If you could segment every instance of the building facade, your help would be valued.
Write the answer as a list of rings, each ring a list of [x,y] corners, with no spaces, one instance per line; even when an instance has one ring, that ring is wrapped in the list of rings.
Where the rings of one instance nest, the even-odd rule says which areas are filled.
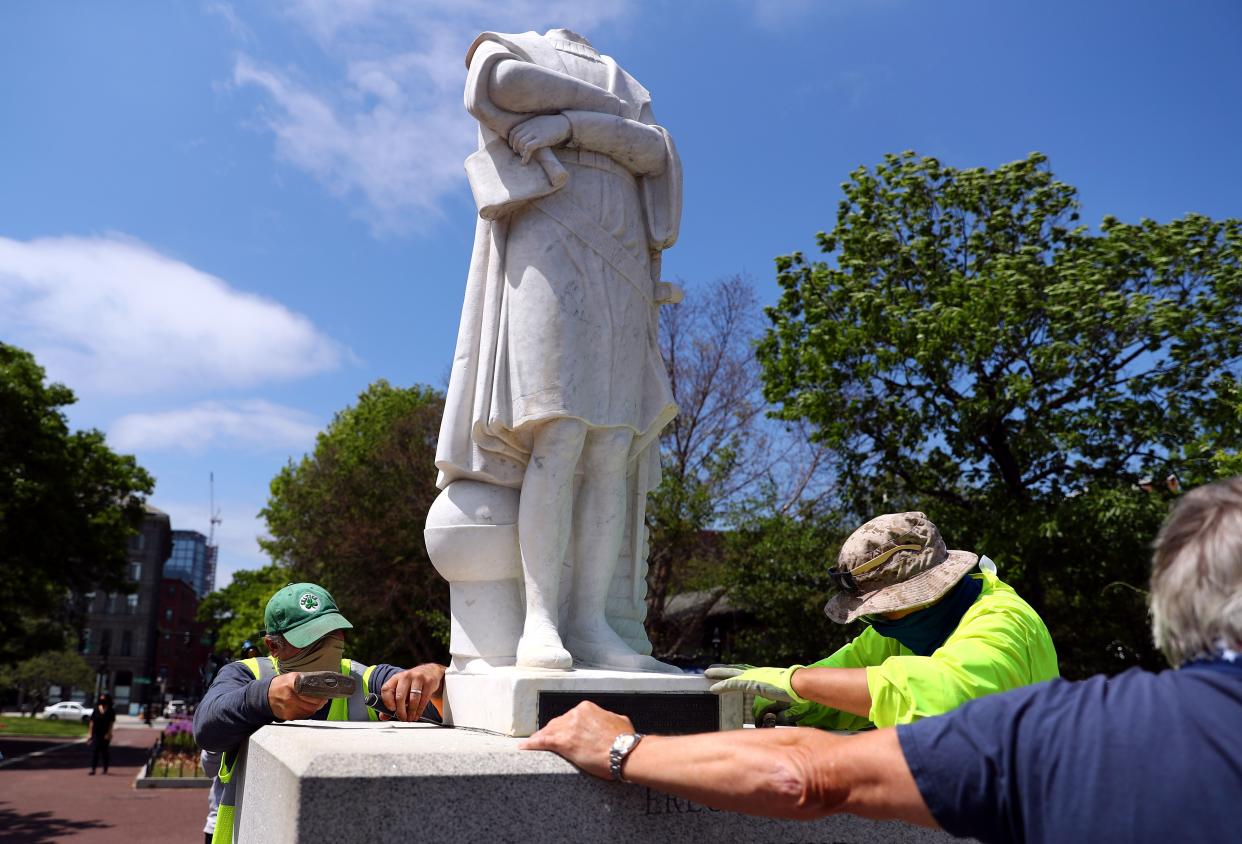
[[[91,697],[103,691],[110,692],[119,711],[157,700],[156,679],[154,675],[158,594],[165,562],[172,550],[170,519],[168,515],[149,505],[140,532],[129,540],[129,579],[136,584],[136,591],[130,594],[94,592],[87,595],[87,617],[82,642],[83,656],[96,672],[96,683]]]

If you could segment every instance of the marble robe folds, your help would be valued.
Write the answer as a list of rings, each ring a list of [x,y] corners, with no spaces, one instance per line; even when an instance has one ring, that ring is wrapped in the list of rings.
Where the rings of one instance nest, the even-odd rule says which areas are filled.
[[[657,436],[677,412],[658,344],[656,292],[661,252],[676,240],[681,213],[681,167],[672,139],[653,121],[649,92],[613,61],[585,45],[533,33],[510,35],[483,33],[467,53],[466,106],[479,121],[479,155],[494,156],[496,168],[539,167],[499,159],[514,156],[505,141],[509,128],[529,116],[507,113],[490,102],[486,88],[495,63],[507,59],[531,62],[597,85],[624,101],[621,117],[654,127],[665,137],[665,166],[658,175],[638,176],[604,154],[568,147],[551,151],[570,178],[559,188],[549,181],[545,196],[517,205],[492,220],[479,218],[437,451],[438,486],[467,478],[513,488],[520,488],[531,448],[531,428],[541,421],[559,417],[579,418],[592,427],[626,426],[636,432],[629,457],[639,479],[632,502],[638,506],[659,478]]]

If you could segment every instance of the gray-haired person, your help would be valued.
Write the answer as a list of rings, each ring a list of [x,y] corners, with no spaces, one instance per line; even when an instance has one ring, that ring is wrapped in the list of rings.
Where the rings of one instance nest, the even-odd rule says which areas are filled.
[[[593,775],[625,779],[720,808],[771,816],[812,818],[844,811],[877,819],[896,818],[987,841],[1237,841],[1242,778],[1242,477],[1194,489],[1180,500],[1156,538],[1150,600],[1153,637],[1175,669],[1155,674],[1135,669],[1111,678],[1099,676],[1081,682],[1053,681],[975,700],[948,714],[856,736],[841,736],[810,729],[740,731],[700,736],[634,738],[630,721],[585,702],[526,741],[525,748],[553,750]]]

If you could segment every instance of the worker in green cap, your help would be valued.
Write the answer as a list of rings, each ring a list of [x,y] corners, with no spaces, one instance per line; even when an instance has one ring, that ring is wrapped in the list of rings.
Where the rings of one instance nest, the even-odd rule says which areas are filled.
[[[368,707],[363,699],[374,690],[386,708],[402,721],[418,721],[427,711],[434,720],[440,718],[435,708],[442,694],[445,667],[430,663],[407,669],[385,664],[367,666],[344,657],[346,631],[353,628],[327,590],[314,583],[295,583],[281,589],[266,603],[264,642],[271,656],[241,659],[223,667],[195,711],[194,736],[203,750],[222,753],[218,776],[221,792],[212,842],[226,844],[235,840],[239,749],[257,729],[273,722],[296,720],[363,721],[389,718]],[[333,671],[353,678],[356,690],[348,697],[325,698],[299,693],[296,684],[301,673]]]

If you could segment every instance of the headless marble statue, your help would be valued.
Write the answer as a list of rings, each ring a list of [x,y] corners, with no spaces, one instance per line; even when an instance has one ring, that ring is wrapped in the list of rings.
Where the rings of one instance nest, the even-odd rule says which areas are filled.
[[[518,490],[517,531],[525,612],[515,656],[518,668],[568,669],[573,664],[638,671],[677,671],[640,652],[608,623],[606,608],[626,536],[635,561],[641,556],[641,516],[646,494],[658,481],[658,435],[677,412],[657,342],[656,314],[659,303],[673,299],[659,279],[660,253],[676,240],[681,204],[680,163],[669,134],[654,122],[648,92],[612,60],[575,33],[556,28],[543,35],[483,33],[469,49],[466,107],[479,122],[480,148],[466,164],[480,216],[437,454],[440,488],[464,481]],[[636,603],[644,590],[637,564],[631,574]]]

